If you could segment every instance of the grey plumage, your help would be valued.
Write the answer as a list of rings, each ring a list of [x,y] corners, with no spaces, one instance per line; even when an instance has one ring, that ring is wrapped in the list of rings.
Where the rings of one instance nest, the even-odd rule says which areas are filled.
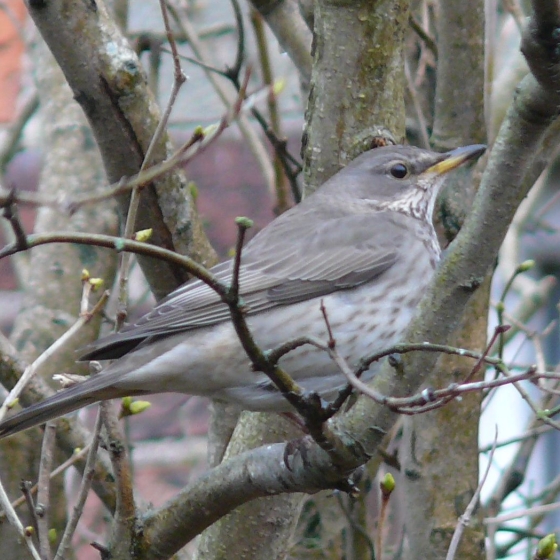
[[[440,254],[431,220],[433,205],[443,174],[484,151],[484,146],[471,146],[443,154],[402,146],[375,149],[363,154],[325,183],[317,192],[264,228],[243,250],[240,272],[240,293],[248,310],[248,321],[259,344],[266,350],[302,334],[326,338],[325,324],[319,309],[321,300],[325,302],[339,350],[352,363],[366,353],[380,350],[398,341],[430,279]],[[137,322],[87,347],[84,359],[118,359],[97,375],[0,423],[0,438],[96,401],[128,395],[173,391],[204,395],[238,403],[241,407],[257,410],[284,410],[290,408],[264,375],[252,371],[229,321],[229,311],[212,289],[196,279],[177,289]],[[318,391],[327,399],[345,380],[325,354],[306,346],[283,357],[282,364],[305,389]],[[231,281],[232,265],[230,260],[211,269],[215,276],[226,284]]]

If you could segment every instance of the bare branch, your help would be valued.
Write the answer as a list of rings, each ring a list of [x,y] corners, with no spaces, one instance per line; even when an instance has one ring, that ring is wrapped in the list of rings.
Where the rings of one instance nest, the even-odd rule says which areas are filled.
[[[481,492],[489,474],[492,463],[492,461],[496,448],[498,433],[497,426],[496,429],[493,445],[488,459],[488,463],[485,471],[476,490],[471,499],[464,513],[460,516],[459,521],[456,527],[446,556],[446,560],[452,560],[455,558],[460,540],[465,528],[469,523],[474,511],[478,504]]]
[[[49,559],[52,557],[50,548],[49,529],[49,511],[51,506],[50,499],[50,474],[51,474],[55,448],[56,425],[52,422],[47,422],[44,434],[41,452],[41,459],[39,467],[39,471],[36,509],[38,520],[38,537],[41,556],[45,559]]]

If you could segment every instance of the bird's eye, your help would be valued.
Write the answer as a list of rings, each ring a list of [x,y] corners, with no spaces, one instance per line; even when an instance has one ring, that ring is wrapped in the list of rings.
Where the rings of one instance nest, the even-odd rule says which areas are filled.
[[[401,179],[405,178],[408,174],[408,170],[406,166],[402,163],[397,163],[391,167],[390,172],[393,177],[397,179]]]

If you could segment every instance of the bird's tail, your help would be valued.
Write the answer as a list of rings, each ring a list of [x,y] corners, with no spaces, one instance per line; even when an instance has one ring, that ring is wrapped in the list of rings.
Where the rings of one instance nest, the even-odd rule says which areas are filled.
[[[100,373],[59,392],[41,402],[34,404],[10,417],[0,423],[0,438],[6,437],[64,415],[98,401],[125,396],[124,392],[111,386],[113,382],[112,376]]]

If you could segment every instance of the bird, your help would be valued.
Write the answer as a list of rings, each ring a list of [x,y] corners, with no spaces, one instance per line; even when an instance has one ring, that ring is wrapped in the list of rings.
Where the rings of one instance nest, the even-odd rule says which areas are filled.
[[[447,173],[483,154],[485,145],[470,145],[442,153],[405,145],[377,147],[362,154],[327,180],[320,188],[267,225],[242,249],[239,270],[239,292],[248,326],[261,349],[267,351],[299,336],[310,336],[327,342],[330,328],[339,354],[352,366],[364,356],[385,349],[400,341],[437,267],[441,251],[432,222],[435,199]],[[283,412],[294,410],[265,373],[254,371],[231,322],[229,308],[209,286],[196,278],[177,288],[140,319],[86,347],[82,360],[109,361],[102,371],[0,422],[0,437],[6,437],[102,400],[166,392],[184,393],[236,404],[242,410]],[[278,364],[307,392],[314,392],[326,400],[334,398],[347,380],[325,351],[307,344],[282,356]],[[213,275],[226,286],[232,282],[233,259],[210,268]],[[379,366],[374,363],[361,379],[370,380]]]

